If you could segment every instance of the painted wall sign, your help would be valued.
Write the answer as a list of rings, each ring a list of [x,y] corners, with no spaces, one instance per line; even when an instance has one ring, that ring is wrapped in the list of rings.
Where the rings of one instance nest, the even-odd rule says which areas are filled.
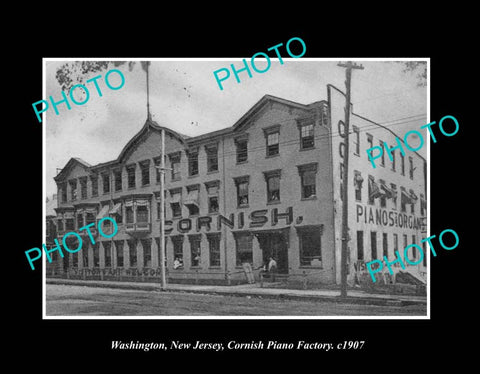
[[[358,224],[361,220],[367,224],[373,224],[378,226],[406,228],[417,230],[423,229],[425,222],[425,217],[415,217],[415,215],[380,208],[376,208],[372,206],[365,206],[361,204],[356,204],[356,221]]]
[[[236,214],[237,219],[235,221],[235,214],[232,213],[228,218],[220,214],[215,217],[209,216],[202,216],[194,219],[190,218],[183,218],[179,220],[176,225],[177,231],[181,233],[185,233],[195,228],[198,233],[203,227],[207,231],[211,230],[213,224],[213,220],[216,219],[216,230],[219,231],[223,225],[231,229],[253,228],[262,227],[270,221],[270,226],[276,226],[282,220],[286,225],[290,225],[294,220],[292,207],[288,207],[284,213],[279,212],[277,208],[272,209],[269,216],[267,209],[256,210],[251,212],[248,216],[248,220],[246,223],[244,211]],[[170,234],[173,230],[174,221],[170,220],[165,220],[165,233]],[[297,217],[297,222],[302,222],[303,217]]]

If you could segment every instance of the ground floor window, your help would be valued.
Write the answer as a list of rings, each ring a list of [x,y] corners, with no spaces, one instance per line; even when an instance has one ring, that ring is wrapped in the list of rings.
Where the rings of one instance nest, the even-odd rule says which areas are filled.
[[[136,267],[137,265],[137,254],[136,241],[134,240],[128,240],[129,252],[130,267]]]
[[[105,263],[105,267],[110,267],[112,266],[111,257],[111,242],[103,242],[104,251]]]
[[[173,247],[174,269],[180,268],[183,268],[183,262],[184,264],[183,255],[183,235],[180,235],[172,237]]]
[[[123,241],[115,241],[116,253],[117,263],[117,267],[123,267],[124,265],[124,255],[123,253],[124,245]]]
[[[207,234],[208,241],[209,245],[209,266],[213,267],[220,266],[220,234]]]
[[[320,225],[319,227],[315,227],[302,229],[298,230],[299,237],[300,255],[300,266],[322,266],[321,238],[322,230]]]
[[[364,238],[363,231],[357,231],[357,260],[364,260]]]
[[[240,266],[244,263],[253,263],[252,237],[251,233],[242,233],[236,235],[235,239],[236,243],[236,266]]]
[[[193,267],[200,266],[201,264],[201,235],[193,235],[189,236],[191,255],[191,266]]]

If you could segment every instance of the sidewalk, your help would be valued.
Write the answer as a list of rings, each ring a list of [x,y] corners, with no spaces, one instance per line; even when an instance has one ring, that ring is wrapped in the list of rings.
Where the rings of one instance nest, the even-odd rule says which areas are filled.
[[[168,284],[165,291],[160,291],[160,284],[156,283],[108,281],[92,280],[77,280],[53,278],[46,278],[46,284],[71,285],[93,287],[101,287],[134,290],[166,292],[185,292],[207,294],[217,294],[232,296],[278,298],[310,300],[375,305],[398,306],[421,304],[426,304],[428,299],[424,296],[408,295],[393,295],[368,293],[358,290],[348,290],[346,298],[341,298],[339,290],[306,290],[271,288],[262,288],[257,284],[245,284],[232,286],[212,285]]]

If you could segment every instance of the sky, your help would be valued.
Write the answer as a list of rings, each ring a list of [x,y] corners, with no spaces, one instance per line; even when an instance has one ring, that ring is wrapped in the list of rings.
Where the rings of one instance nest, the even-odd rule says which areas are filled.
[[[283,64],[272,58],[270,68],[261,74],[252,71],[251,79],[245,71],[239,73],[240,83],[236,81],[232,71],[229,79],[222,82],[224,90],[220,89],[212,72],[235,65],[239,69],[244,65],[240,59],[153,59],[149,69],[150,112],[157,123],[185,135],[196,136],[231,126],[259,100],[266,94],[304,104],[327,99],[327,84],[331,84],[345,92],[345,69],[337,66],[338,61],[306,58],[291,59],[283,58]],[[55,114],[52,105],[45,113],[44,121],[45,157],[44,169],[46,196],[51,196],[57,189],[53,178],[59,169],[63,168],[71,157],[78,157],[92,165],[116,159],[125,145],[143,126],[147,117],[146,73],[137,62],[131,71],[125,64],[117,67],[125,77],[125,84],[118,90],[110,90],[105,83],[105,74],[109,70],[87,74],[85,80],[101,74],[97,82],[103,94],[100,98],[92,82],[86,84],[90,94],[89,100],[81,106],[72,103],[69,111],[64,103],[58,105],[59,115]],[[354,70],[352,76],[351,94],[353,112],[381,124],[385,124],[401,137],[408,131],[417,129],[428,122],[427,86],[418,87],[415,73],[403,72],[403,65],[392,61],[359,60],[355,63],[363,65],[364,70]],[[55,77],[58,68],[69,61],[44,59],[44,100],[51,95],[56,102],[62,99],[61,88]],[[120,85],[119,75],[112,73],[108,79],[113,87]],[[255,59],[257,70],[266,69],[268,62]],[[390,123],[395,120],[416,116],[411,122]],[[74,93],[77,101],[81,101],[81,92],[77,89]],[[427,151],[425,146],[418,152],[425,157]]]

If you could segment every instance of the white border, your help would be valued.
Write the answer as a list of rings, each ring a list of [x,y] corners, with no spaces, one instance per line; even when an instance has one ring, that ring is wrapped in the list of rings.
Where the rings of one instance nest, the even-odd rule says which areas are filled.
[[[430,320],[431,272],[431,263],[430,250],[423,255],[427,255],[427,316],[215,316],[98,316],[46,316],[46,256],[42,255],[42,319],[47,320],[161,320],[285,320],[409,320]],[[55,61],[187,61],[191,62],[200,61],[240,61],[244,58],[116,58],[49,58],[42,58],[42,94],[44,101],[46,97],[46,62]],[[426,61],[427,65],[427,123],[430,123],[430,58],[354,58],[281,58],[286,61],[292,60],[325,62],[334,61],[365,61],[370,62],[377,61],[381,62],[396,61]],[[47,121],[45,117],[42,126],[42,167],[42,184],[43,188],[42,215],[42,242],[46,241],[46,131]],[[430,236],[430,206],[429,202],[430,192],[430,137],[427,136],[427,183],[426,187],[427,211],[427,235]],[[271,58],[272,61],[278,58]]]

